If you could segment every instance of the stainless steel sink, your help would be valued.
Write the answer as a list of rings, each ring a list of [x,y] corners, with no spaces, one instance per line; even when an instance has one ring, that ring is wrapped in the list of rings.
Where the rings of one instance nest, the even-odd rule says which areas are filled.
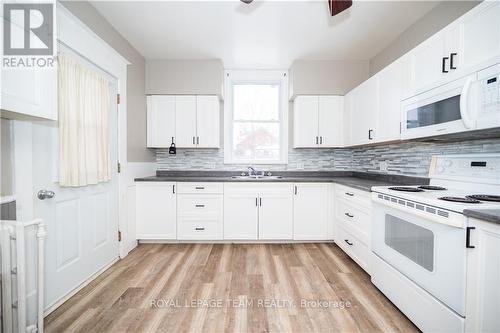
[[[240,180],[270,180],[281,179],[284,177],[280,176],[275,176],[257,175],[247,175],[243,176],[232,176],[231,179]]]

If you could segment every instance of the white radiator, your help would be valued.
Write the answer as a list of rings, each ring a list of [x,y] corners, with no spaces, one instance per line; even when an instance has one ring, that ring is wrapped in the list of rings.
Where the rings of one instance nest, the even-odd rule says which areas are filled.
[[[10,221],[0,220],[0,298],[1,302],[0,313],[1,321],[0,332],[43,332],[43,312],[44,302],[43,297],[44,243],[46,233],[44,223],[39,219],[30,222]],[[35,253],[36,266],[33,270],[35,276],[29,276],[30,270],[27,251]],[[36,297],[34,319],[30,321],[27,317],[31,316],[27,300]],[[34,289],[28,291],[27,282],[34,280]],[[26,237],[32,233],[35,237]]]

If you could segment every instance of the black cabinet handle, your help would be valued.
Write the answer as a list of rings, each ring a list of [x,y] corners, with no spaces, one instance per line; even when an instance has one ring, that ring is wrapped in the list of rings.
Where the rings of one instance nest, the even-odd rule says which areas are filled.
[[[173,191],[172,189],[174,195],[175,193],[175,185],[173,185]]]
[[[316,138],[316,144],[320,143],[319,142],[319,138],[317,136]]]
[[[345,215],[350,218],[353,218],[355,216],[351,214],[346,212]]]
[[[193,145],[195,145],[195,137],[193,135],[192,140],[193,138],[192,142],[193,140]]]
[[[448,73],[448,70],[446,70],[446,60],[450,59],[447,57],[443,57],[442,60],[442,73]]]
[[[201,190],[205,189],[205,187],[195,187],[196,190]]]
[[[324,143],[323,142],[322,136],[320,136],[320,144]]]
[[[352,197],[353,196],[355,195],[353,193],[345,192],[345,194]]]
[[[450,56],[450,69],[454,69],[458,68],[454,65],[454,59],[456,55],[457,57],[457,53],[451,53]]]
[[[203,227],[195,227],[196,232],[197,231],[202,231],[206,229]]]
[[[351,246],[354,244],[351,242],[347,239],[343,240],[349,245]]]
[[[258,207],[258,198],[255,198],[255,206]]]
[[[475,227],[467,227],[466,230],[466,248],[475,248],[475,246],[471,245],[470,244],[470,231],[475,229]]]
[[[195,207],[198,208],[203,208],[206,206],[203,204],[196,204]]]
[[[373,139],[372,134],[373,130],[371,128],[368,132],[368,139],[371,140]]]
[[[259,206],[262,206],[262,198],[259,198]]]
[[[173,145],[174,141],[174,137],[171,137],[171,142]]]
[[[197,137],[196,140],[196,144],[199,145],[200,141],[199,137]]]
[[[294,194],[297,195],[297,186],[294,186]]]

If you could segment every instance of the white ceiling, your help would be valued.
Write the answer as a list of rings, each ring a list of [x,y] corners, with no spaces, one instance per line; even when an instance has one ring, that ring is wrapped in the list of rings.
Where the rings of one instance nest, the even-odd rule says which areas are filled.
[[[147,59],[222,59],[225,68],[288,68],[294,59],[340,60],[367,60],[379,53],[407,28],[432,9],[438,3],[427,1],[355,1],[350,9],[334,17],[329,16],[327,0],[317,1],[263,1],[255,0],[251,5],[247,5],[237,1],[204,1],[200,2],[174,1],[99,1],[93,2],[94,7]]]

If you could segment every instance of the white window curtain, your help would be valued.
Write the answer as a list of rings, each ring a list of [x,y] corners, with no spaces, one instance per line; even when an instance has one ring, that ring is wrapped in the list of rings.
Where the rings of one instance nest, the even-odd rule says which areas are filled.
[[[71,56],[61,52],[58,56],[58,101],[59,123],[59,186],[84,186],[109,181],[111,178],[109,148],[108,120],[110,105],[109,81],[98,73]]]

